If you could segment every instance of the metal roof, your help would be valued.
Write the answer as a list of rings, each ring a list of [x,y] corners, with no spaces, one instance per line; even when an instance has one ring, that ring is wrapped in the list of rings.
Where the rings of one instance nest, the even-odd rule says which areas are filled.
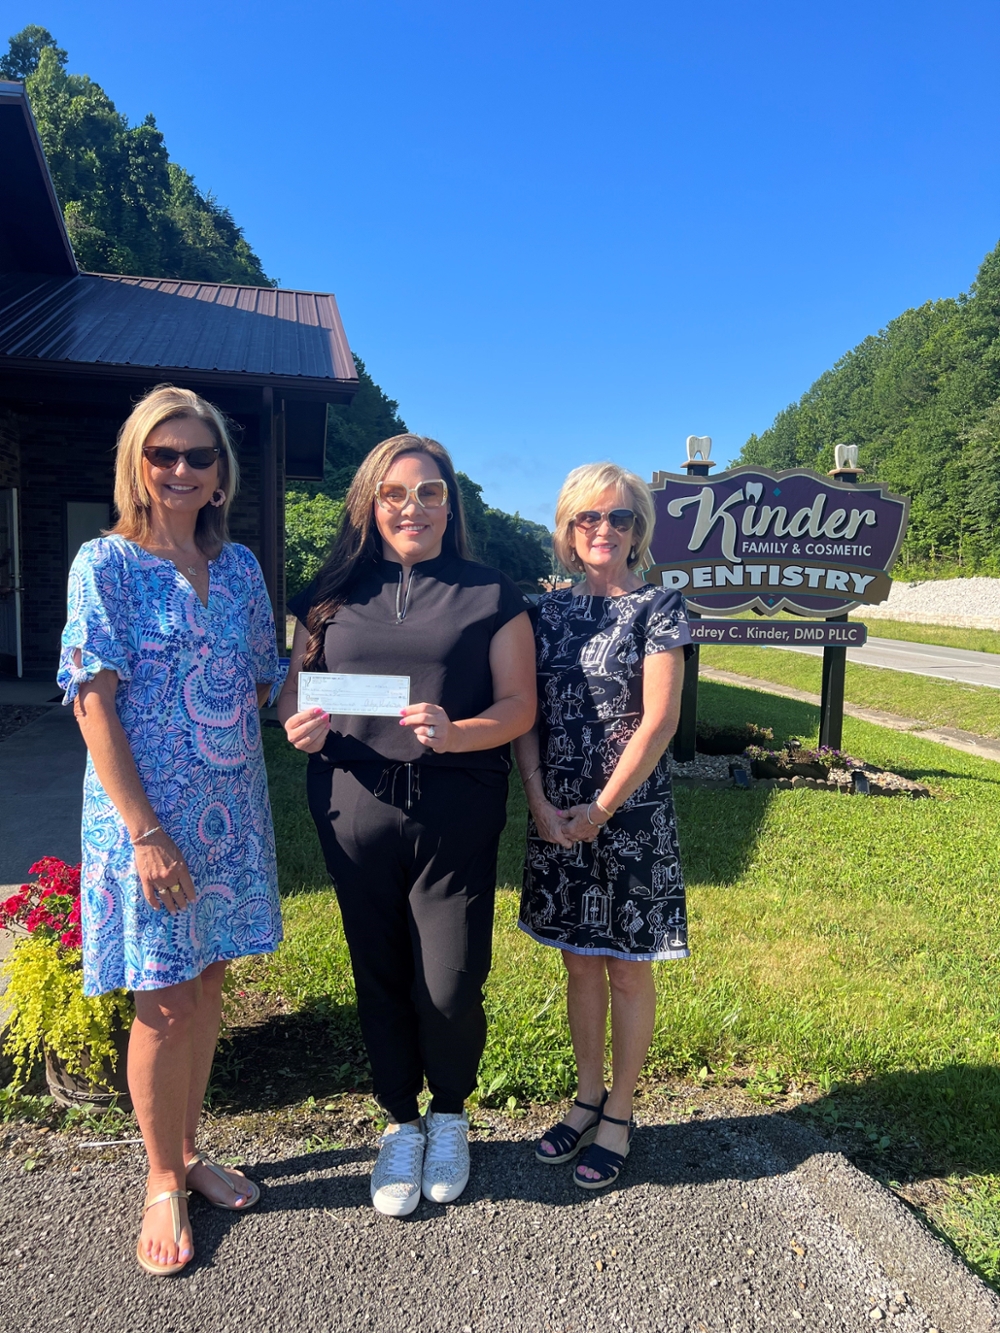
[[[212,372],[241,377],[310,381],[313,389],[331,381],[357,383],[356,371],[334,296],[330,294],[163,279],[83,273],[71,278],[9,272],[0,277],[0,361],[70,366],[153,368],[166,371]]]

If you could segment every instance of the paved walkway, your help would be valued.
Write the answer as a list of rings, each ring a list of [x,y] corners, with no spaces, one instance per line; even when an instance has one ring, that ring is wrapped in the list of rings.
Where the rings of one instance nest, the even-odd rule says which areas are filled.
[[[133,1260],[143,1179],[141,1150],[127,1147],[111,1154],[52,1144],[48,1162],[27,1175],[16,1161],[0,1163],[0,1327],[25,1333],[248,1333],[356,1333],[791,1333],[855,1333],[878,1326],[899,1333],[1000,1333],[1000,1301],[896,1199],[806,1130],[780,1116],[721,1114],[710,1120],[640,1127],[620,1189],[594,1198],[574,1187],[569,1168],[539,1167],[507,1123],[490,1141],[473,1143],[473,1178],[463,1198],[450,1208],[423,1203],[409,1219],[382,1219],[367,1201],[372,1146],[319,1149],[292,1143],[250,1149],[247,1169],[265,1188],[260,1206],[244,1218],[194,1202],[191,1215],[198,1255],[188,1271],[176,1280],[148,1278]]]
[[[1000,689],[1000,654],[973,651],[920,643],[872,637],[863,647],[846,649],[848,661],[862,665],[884,668],[958,682]],[[824,651],[821,647],[782,644],[763,646],[821,656]]]
[[[74,865],[80,860],[80,829],[85,747],[71,709],[55,705],[39,718],[0,743],[0,887],[23,882],[32,863],[44,855],[54,855]],[[36,702],[20,697],[16,702]]]

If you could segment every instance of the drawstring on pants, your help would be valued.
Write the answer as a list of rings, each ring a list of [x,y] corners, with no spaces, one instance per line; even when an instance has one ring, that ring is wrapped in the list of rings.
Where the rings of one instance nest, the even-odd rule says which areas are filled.
[[[374,792],[375,797],[381,797],[388,791],[391,804],[396,805],[396,789],[397,779],[404,777],[403,798],[402,808],[408,812],[412,809],[414,802],[419,800],[421,795],[420,786],[419,764],[408,762],[401,762],[390,765],[384,769]]]

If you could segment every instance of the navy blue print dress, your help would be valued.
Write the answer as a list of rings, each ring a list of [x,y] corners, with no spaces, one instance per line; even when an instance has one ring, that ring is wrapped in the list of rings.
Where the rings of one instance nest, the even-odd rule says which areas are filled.
[[[567,588],[541,597],[535,618],[541,771],[546,798],[560,810],[593,800],[609,778],[642,717],[642,668],[645,657],[692,643],[681,594],[650,585],[617,597],[576,596]],[[656,769],[619,808],[592,843],[580,843],[569,849],[542,840],[530,817],[519,927],[539,942],[581,954],[606,955],[639,962],[688,957],[685,898],[669,772],[662,758]]]

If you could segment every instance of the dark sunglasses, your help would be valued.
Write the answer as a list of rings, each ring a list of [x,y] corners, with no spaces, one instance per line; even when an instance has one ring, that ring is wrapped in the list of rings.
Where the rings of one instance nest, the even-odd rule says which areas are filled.
[[[200,447],[185,451],[181,451],[167,447],[151,447],[143,447],[143,455],[152,466],[162,470],[171,470],[175,468],[182,457],[190,467],[197,470],[206,470],[216,462],[220,454],[219,446]]]
[[[615,531],[624,533],[631,530],[634,525],[636,516],[633,510],[625,508],[618,508],[605,513],[597,511],[583,511],[575,515],[573,521],[575,527],[584,532],[593,532],[605,518]]]

